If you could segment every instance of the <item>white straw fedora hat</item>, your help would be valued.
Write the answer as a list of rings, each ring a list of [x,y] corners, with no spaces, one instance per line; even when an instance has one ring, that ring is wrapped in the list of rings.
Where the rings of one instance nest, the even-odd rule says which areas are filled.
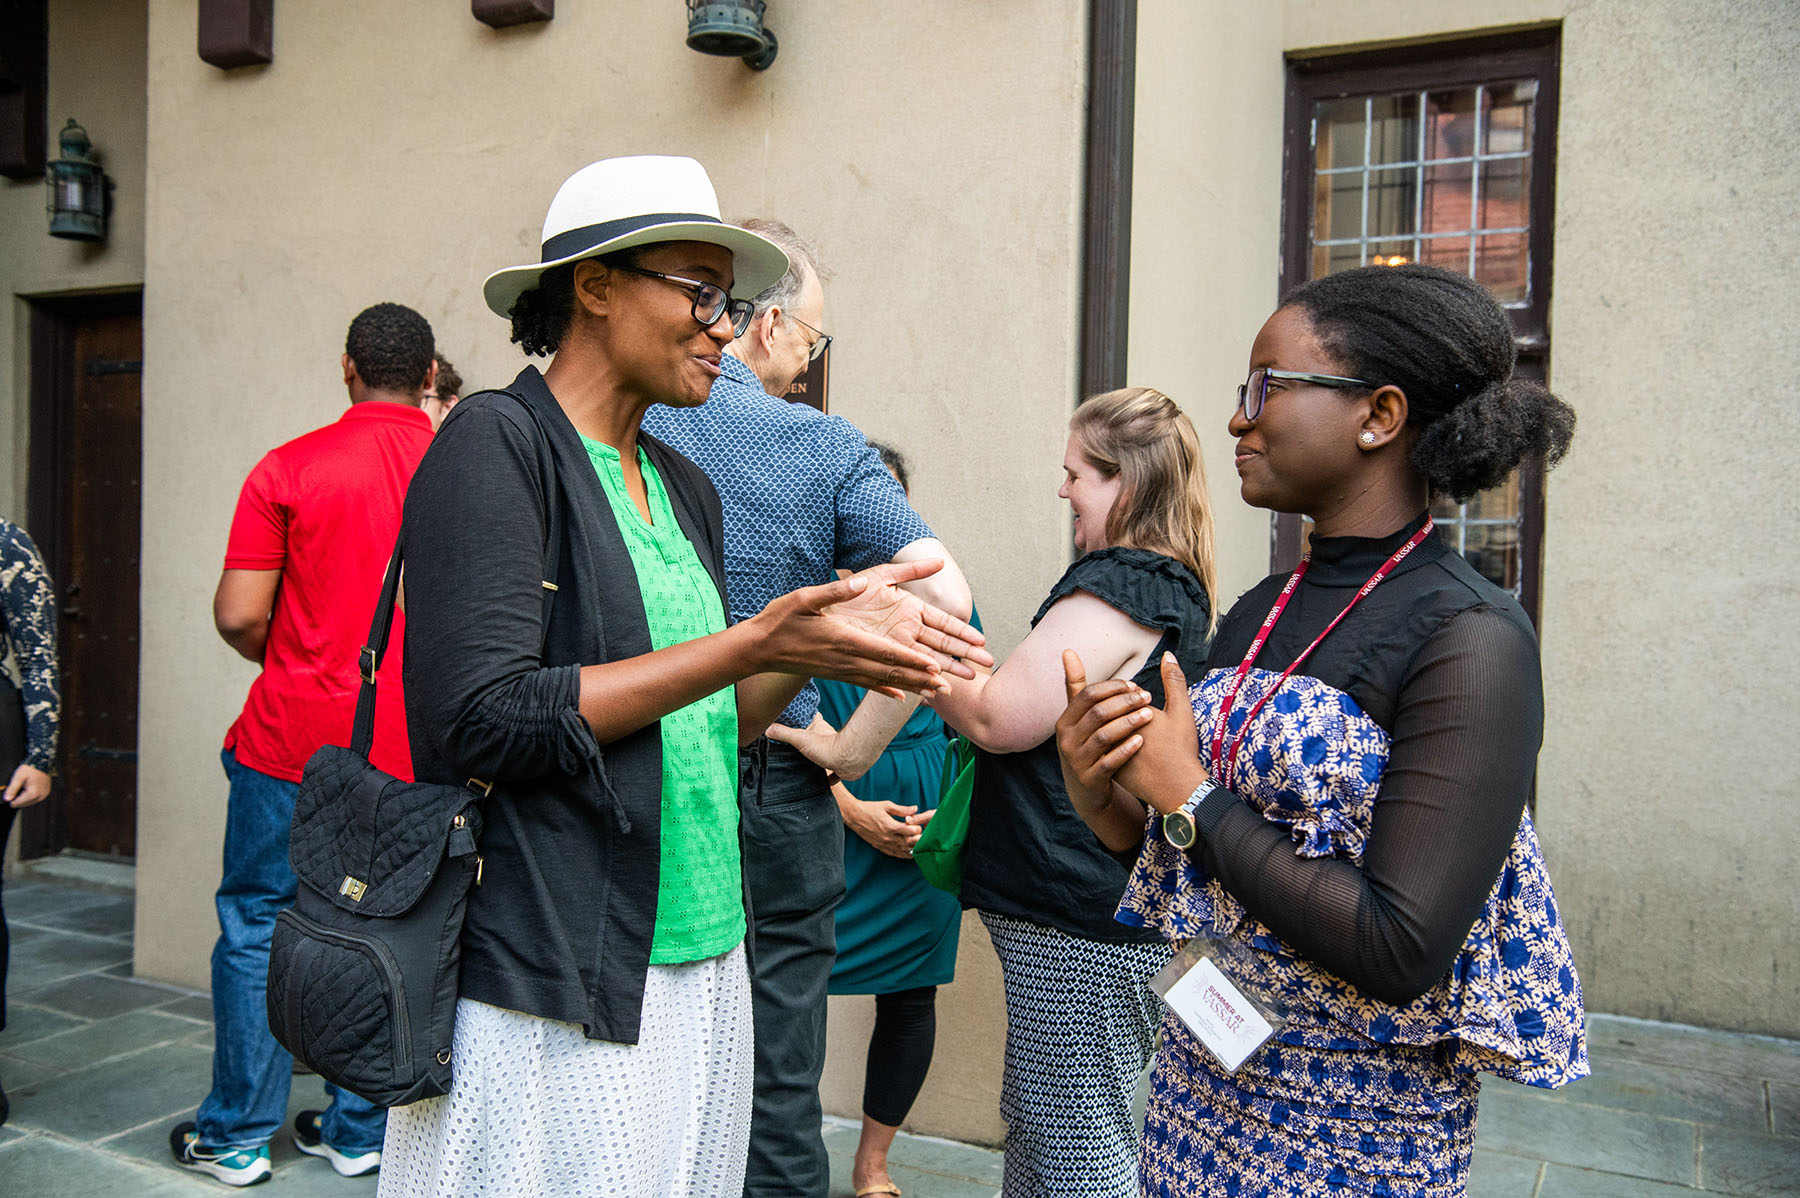
[[[781,278],[788,268],[788,257],[779,247],[759,235],[722,222],[714,189],[702,165],[690,157],[633,156],[604,159],[582,168],[564,182],[551,203],[543,226],[541,261],[499,270],[487,278],[482,289],[487,304],[494,313],[507,317],[520,294],[535,287],[541,274],[548,268],[641,245],[672,241],[698,241],[723,246],[733,252],[734,298],[751,298]]]

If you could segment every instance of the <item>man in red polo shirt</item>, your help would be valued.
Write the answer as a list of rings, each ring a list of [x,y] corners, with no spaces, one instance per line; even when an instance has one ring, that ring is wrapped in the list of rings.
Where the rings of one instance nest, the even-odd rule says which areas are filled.
[[[296,882],[288,860],[288,837],[298,783],[307,760],[322,744],[348,745],[359,684],[358,649],[364,643],[398,529],[406,487],[432,436],[432,422],[419,405],[435,374],[433,331],[424,318],[410,308],[385,302],[366,309],[350,324],[341,368],[352,405],[337,421],[271,450],[251,472],[240,494],[213,611],[218,634],[241,655],[262,665],[240,716],[227,733],[222,758],[230,786],[222,881],[216,897],[221,933],[211,958],[215,1038],[212,1089],[192,1121],[175,1126],[169,1141],[176,1164],[235,1186],[254,1184],[272,1173],[268,1144],[285,1119],[292,1060],[269,1032],[264,1004],[269,948],[275,915],[295,899]],[[300,1151],[325,1158],[344,1177],[369,1173],[379,1166],[386,1111],[327,1084],[328,1109],[300,1113],[293,1134]],[[400,684],[404,618],[398,612],[378,695],[372,762],[397,777],[412,779]]]

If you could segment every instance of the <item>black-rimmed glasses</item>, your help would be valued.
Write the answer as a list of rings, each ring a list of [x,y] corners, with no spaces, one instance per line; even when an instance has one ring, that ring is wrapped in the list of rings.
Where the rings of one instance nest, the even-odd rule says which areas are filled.
[[[793,315],[784,313],[792,321],[813,335],[813,339],[809,345],[808,361],[815,361],[828,351],[833,339],[832,335],[822,331]]]
[[[722,315],[729,313],[734,336],[741,337],[749,327],[754,315],[754,304],[751,300],[734,299],[722,288],[712,283],[668,274],[629,264],[618,264],[615,269],[664,281],[690,292],[693,298],[692,316],[702,327],[711,327]]]
[[[1333,389],[1374,389],[1375,384],[1348,377],[1278,370],[1269,368],[1256,368],[1251,371],[1245,382],[1237,388],[1237,403],[1243,412],[1245,420],[1253,422],[1260,416],[1267,398],[1269,380],[1301,382]]]

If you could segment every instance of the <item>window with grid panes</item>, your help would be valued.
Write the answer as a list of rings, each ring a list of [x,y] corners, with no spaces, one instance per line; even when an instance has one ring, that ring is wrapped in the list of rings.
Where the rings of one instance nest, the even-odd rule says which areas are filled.
[[[1467,273],[1488,287],[1512,318],[1522,374],[1542,381],[1547,375],[1551,218],[1558,48],[1555,29],[1518,35],[1370,53],[1293,59],[1289,64],[1282,290],[1327,273],[1363,266],[1423,262]],[[1432,506],[1442,534],[1488,577],[1518,596],[1536,619],[1543,518],[1542,466],[1529,462],[1508,483],[1458,504],[1443,499]],[[1272,545],[1273,569],[1290,569],[1304,550],[1306,530],[1299,516],[1277,516]]]

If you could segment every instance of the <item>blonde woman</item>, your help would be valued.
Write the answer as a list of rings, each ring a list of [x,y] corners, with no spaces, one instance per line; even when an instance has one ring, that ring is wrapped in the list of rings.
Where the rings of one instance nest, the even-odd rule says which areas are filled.
[[[1158,661],[1166,650],[1184,664],[1204,661],[1214,620],[1213,534],[1198,439],[1188,417],[1162,392],[1135,387],[1094,397],[1072,419],[1059,496],[1071,504],[1078,559],[1055,584],[1034,618],[1032,631],[1000,668],[970,680],[955,679],[932,706],[980,749],[961,899],[980,912],[1001,961],[1009,1016],[1000,1112],[1006,1124],[1005,1195],[1125,1195],[1135,1192],[1137,1136],[1131,1115],[1131,1096],[1151,1048],[1162,1005],[1146,984],[1170,953],[1153,933],[1119,924],[1111,915],[1128,879],[1125,866],[1107,852],[1072,807],[1064,790],[1053,733],[1067,701],[1060,654],[1074,648],[1097,678],[1129,679],[1161,699]]]

